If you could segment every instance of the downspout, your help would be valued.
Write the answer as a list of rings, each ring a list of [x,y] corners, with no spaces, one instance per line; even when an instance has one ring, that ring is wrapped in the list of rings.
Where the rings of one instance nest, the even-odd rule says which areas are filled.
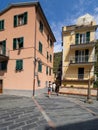
[[[35,96],[35,84],[36,76],[35,78],[36,68],[36,30],[37,22],[36,24],[37,14],[37,7],[36,5],[35,12],[36,10],[35,23],[35,31],[34,35],[35,33],[34,40],[34,71],[33,78],[34,76],[33,85],[33,96]]]

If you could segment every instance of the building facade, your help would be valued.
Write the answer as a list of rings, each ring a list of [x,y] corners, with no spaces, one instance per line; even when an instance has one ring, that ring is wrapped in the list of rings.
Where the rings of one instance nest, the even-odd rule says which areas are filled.
[[[91,15],[87,14],[83,16],[82,16],[77,19],[77,21],[76,25],[66,26],[65,25],[62,29],[63,50],[63,54],[62,71],[62,83],[67,89],[65,90],[69,93],[83,94],[87,94],[85,90],[87,90],[89,82],[91,88],[93,87],[94,75],[94,64],[96,60],[95,51],[96,38],[95,36],[97,27],[96,23]]]
[[[39,2],[30,2],[28,3],[23,3],[13,4],[8,7],[0,13],[0,92],[3,93],[11,94],[26,95],[33,96],[31,95],[36,95],[41,92],[42,92],[44,88],[45,88],[48,82],[53,80],[53,54],[54,42],[56,41],[52,31],[50,27],[42,9]]]

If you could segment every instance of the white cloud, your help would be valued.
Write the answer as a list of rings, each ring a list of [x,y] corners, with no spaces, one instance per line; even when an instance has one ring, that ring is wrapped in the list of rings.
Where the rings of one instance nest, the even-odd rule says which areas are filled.
[[[95,13],[97,13],[98,11],[98,7],[97,7],[94,9]]]

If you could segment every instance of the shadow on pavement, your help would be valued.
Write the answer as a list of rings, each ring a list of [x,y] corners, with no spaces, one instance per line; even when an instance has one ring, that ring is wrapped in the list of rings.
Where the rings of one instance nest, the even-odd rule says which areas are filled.
[[[81,122],[71,124],[59,126],[54,129],[49,127],[45,128],[45,130],[98,130],[98,119],[94,119],[92,120]]]

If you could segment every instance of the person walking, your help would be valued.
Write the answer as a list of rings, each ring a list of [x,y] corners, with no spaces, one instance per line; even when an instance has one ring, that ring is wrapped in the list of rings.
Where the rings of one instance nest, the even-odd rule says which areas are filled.
[[[49,81],[48,90],[48,97],[51,97],[52,87],[51,81]]]
[[[59,96],[59,92],[60,84],[57,84],[56,87],[55,91],[56,91],[57,96]]]
[[[56,86],[55,82],[53,82],[52,87],[52,91],[55,92]]]

